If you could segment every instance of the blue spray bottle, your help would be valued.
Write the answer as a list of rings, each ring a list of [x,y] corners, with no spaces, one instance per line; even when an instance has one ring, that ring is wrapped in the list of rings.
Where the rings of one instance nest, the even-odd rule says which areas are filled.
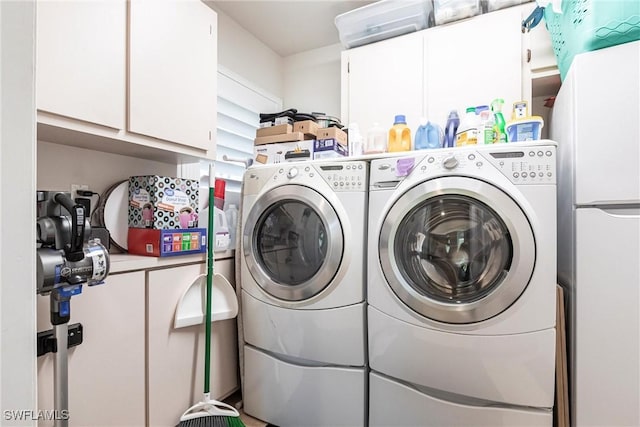
[[[449,115],[444,132],[444,147],[455,147],[456,137],[456,132],[460,123],[460,119],[456,110],[452,110]]]

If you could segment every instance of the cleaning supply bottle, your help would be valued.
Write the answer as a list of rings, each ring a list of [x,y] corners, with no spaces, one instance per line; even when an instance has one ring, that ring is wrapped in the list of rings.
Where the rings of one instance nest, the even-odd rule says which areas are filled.
[[[478,127],[479,121],[475,113],[475,107],[469,107],[466,109],[466,113],[461,122],[456,134],[456,146],[474,145],[477,144],[477,137]]]
[[[373,126],[367,131],[365,143],[363,149],[363,154],[376,154],[383,153],[387,151],[387,131],[381,127],[378,123],[373,123]]]
[[[420,125],[416,132],[414,139],[414,150],[428,149],[441,148],[443,138],[442,131],[438,125],[432,123],[425,118],[421,118]]]
[[[504,117],[502,113],[502,108],[504,104],[504,100],[499,98],[492,101],[491,106],[491,110],[494,114],[495,126],[494,128],[496,133],[495,140],[496,143],[504,142],[508,142],[508,140],[505,128],[505,121]]]
[[[480,131],[478,137],[478,144],[492,144],[496,142],[495,122],[493,118],[493,114],[487,110],[482,112],[480,116],[481,122],[481,126]],[[482,142],[479,141],[482,139]]]
[[[362,137],[360,133],[359,127],[356,123],[352,123],[348,125],[348,148],[349,156],[359,156],[363,154],[363,148]]]
[[[455,146],[457,129],[458,129],[460,122],[458,114],[456,110],[452,110],[449,114],[445,128],[444,135],[443,147],[446,147],[450,148]]]
[[[229,237],[230,241],[229,249],[236,249],[236,230],[238,222],[238,210],[236,204],[230,204],[226,210],[224,211],[226,216],[229,233]]]
[[[396,152],[411,151],[411,133],[409,128],[406,123],[406,119],[404,115],[396,115],[395,117],[394,124],[389,131],[388,150],[390,152]]]
[[[475,111],[477,118],[478,127],[477,136],[477,145],[484,145],[485,143],[484,122],[488,116],[489,112],[489,106],[485,105],[475,106]]]
[[[427,133],[427,129],[426,129],[428,122],[426,118],[421,118],[419,126],[415,133],[414,142],[414,150],[418,150],[430,148],[428,146]]]

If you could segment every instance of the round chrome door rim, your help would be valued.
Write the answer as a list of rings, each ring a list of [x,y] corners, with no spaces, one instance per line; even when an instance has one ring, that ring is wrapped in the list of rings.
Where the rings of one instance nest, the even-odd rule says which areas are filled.
[[[501,190],[483,181],[471,178],[459,177],[443,177],[421,183],[404,193],[393,205],[387,214],[382,225],[378,243],[379,259],[386,281],[398,298],[411,309],[420,315],[436,321],[454,324],[474,323],[486,320],[499,314],[512,305],[524,291],[532,276],[536,257],[536,246],[531,226],[525,215],[517,203]],[[394,247],[397,229],[403,219],[414,207],[431,198],[439,195],[462,195],[482,202],[496,212],[507,227],[512,238],[513,258],[510,269],[502,282],[483,298],[473,302],[461,304],[438,301],[427,297],[415,290],[404,278],[395,259]]]
[[[271,296],[287,301],[304,301],[318,294],[329,285],[336,274],[342,262],[344,243],[342,228],[338,216],[327,200],[317,192],[308,187],[299,185],[286,185],[274,189],[257,199],[247,218],[245,230],[243,237],[244,255],[247,266],[253,278],[262,289]],[[269,208],[276,203],[283,202],[287,200],[304,203],[310,206],[321,219],[327,235],[327,251],[325,259],[315,275],[298,285],[287,285],[274,281],[260,263],[256,245],[258,222]]]

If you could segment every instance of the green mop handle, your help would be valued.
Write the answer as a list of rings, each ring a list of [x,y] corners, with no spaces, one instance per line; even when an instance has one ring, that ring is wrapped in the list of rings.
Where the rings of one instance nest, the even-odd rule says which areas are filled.
[[[210,367],[211,363],[210,359],[211,353],[211,322],[212,294],[214,267],[213,263],[214,241],[215,234],[214,229],[215,202],[214,197],[215,177],[213,164],[209,164],[209,192],[208,196],[209,200],[208,209],[207,252],[207,275],[206,298],[205,335],[205,355],[204,378],[204,393],[207,394],[210,392]]]

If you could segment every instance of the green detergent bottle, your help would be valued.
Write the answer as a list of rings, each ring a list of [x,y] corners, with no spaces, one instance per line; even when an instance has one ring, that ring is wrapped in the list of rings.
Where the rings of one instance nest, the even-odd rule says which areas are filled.
[[[507,136],[505,128],[505,120],[502,113],[502,108],[504,104],[504,100],[499,98],[495,99],[491,102],[491,111],[493,112],[495,120],[495,142],[498,143],[508,142]]]

